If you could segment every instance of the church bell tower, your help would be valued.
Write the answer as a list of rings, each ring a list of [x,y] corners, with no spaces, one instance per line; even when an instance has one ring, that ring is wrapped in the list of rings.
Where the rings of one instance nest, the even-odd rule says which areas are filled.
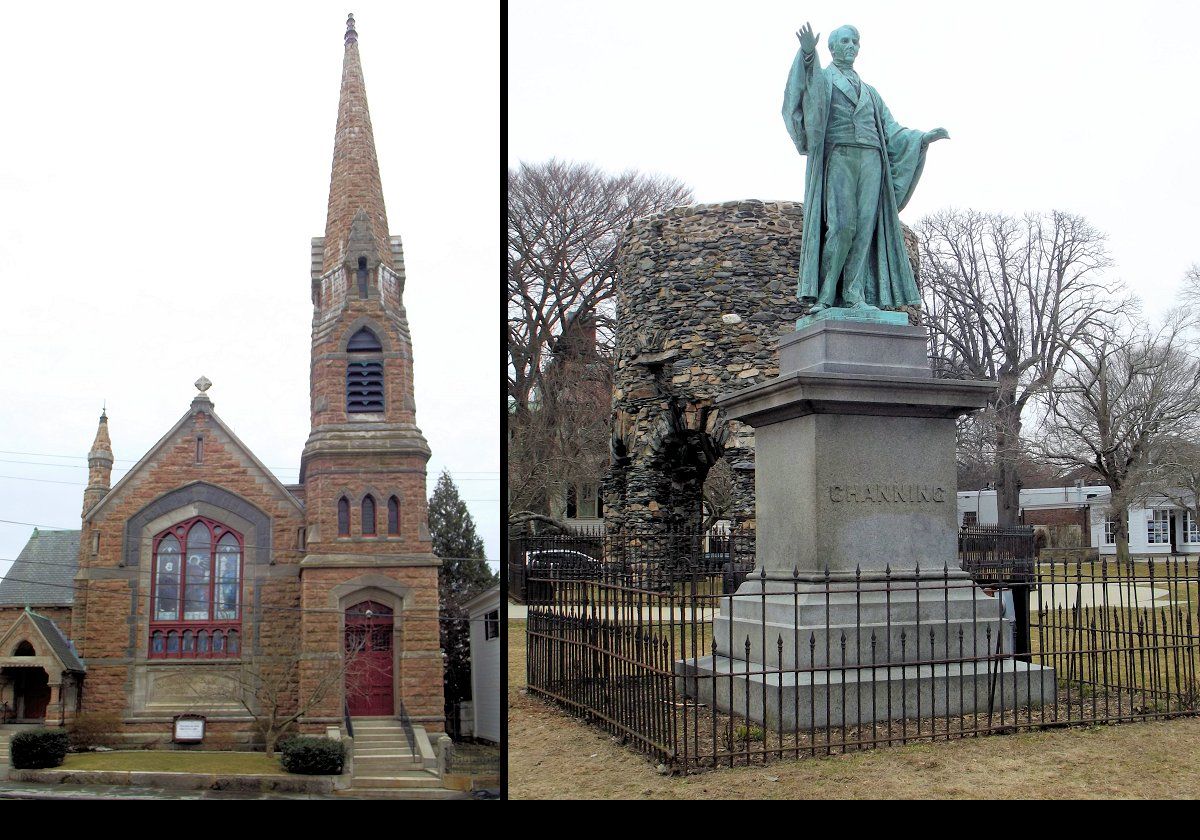
[[[325,647],[327,656],[340,656],[347,626],[370,604],[371,615],[387,609],[393,617],[393,697],[372,699],[374,714],[399,714],[402,706],[414,721],[432,730],[442,730],[442,676],[438,629],[438,560],[432,553],[427,521],[426,472],[430,448],[416,424],[411,340],[403,300],[405,277],[400,237],[390,236],[353,15],[347,21],[325,235],[312,240],[311,430],[302,455],[300,476],[306,508],[305,558],[301,566],[306,646]],[[348,683],[346,700],[355,711]]]

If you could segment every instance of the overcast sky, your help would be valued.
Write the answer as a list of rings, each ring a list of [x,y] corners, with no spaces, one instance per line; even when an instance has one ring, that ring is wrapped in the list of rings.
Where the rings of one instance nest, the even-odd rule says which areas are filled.
[[[1195,4],[1162,0],[1137,3],[1069,2],[767,2],[730,3],[723,0],[614,0],[601,4],[572,0],[514,0],[509,5],[508,164],[554,158],[593,162],[613,172],[631,168],[674,176],[693,186],[698,203],[750,198],[802,200],[805,162],[788,137],[780,113],[784,83],[798,45],[795,33],[806,20],[820,36],[819,56],[828,64],[827,35],[844,22],[859,28],[862,48],[855,66],[864,80],[876,87],[898,122],[912,128],[946,127],[952,139],[932,145],[920,184],[901,218],[912,226],[928,213],[950,206],[1013,213],[1059,209],[1082,214],[1109,237],[1114,279],[1121,279],[1143,299],[1147,314],[1158,314],[1190,264],[1200,261],[1200,240],[1195,233],[1200,203],[1200,166],[1195,149],[1200,117],[1191,93],[1200,77],[1200,12]]]
[[[387,3],[356,0],[352,3],[114,3],[4,4],[0,40],[0,258],[0,521],[0,560],[15,558],[32,530],[25,523],[78,529],[89,448],[103,401],[107,402],[118,479],[186,412],[201,374],[211,379],[215,411],[284,483],[294,483],[309,426],[310,237],[323,236],[347,11],[354,11],[391,230],[403,238],[406,266],[405,300],[413,344],[418,423],[430,444],[429,487],[449,468],[475,519],[491,560],[499,557],[499,374],[498,265],[499,9],[492,2]]]

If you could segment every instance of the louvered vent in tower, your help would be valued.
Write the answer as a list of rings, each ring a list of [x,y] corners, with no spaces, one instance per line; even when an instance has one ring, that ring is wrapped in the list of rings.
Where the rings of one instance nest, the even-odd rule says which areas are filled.
[[[384,413],[382,346],[374,333],[364,327],[352,336],[347,346],[347,352],[353,354],[347,365],[347,413]]]

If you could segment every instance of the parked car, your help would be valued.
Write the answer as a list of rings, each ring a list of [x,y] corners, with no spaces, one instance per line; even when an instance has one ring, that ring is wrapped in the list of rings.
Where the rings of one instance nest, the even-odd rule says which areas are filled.
[[[600,560],[582,551],[555,548],[526,551],[525,557],[526,601],[531,604],[544,604],[553,601],[554,581],[599,580],[603,575],[603,565]]]

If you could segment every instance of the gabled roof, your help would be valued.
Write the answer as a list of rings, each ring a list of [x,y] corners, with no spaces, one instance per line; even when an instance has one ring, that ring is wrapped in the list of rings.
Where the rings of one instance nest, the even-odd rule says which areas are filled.
[[[472,614],[491,605],[491,601],[495,601],[497,605],[499,604],[500,592],[500,586],[497,584],[473,596],[463,604],[463,608],[468,614]]]
[[[212,401],[205,394],[200,394],[193,401],[188,410],[172,428],[112,487],[101,500],[84,514],[85,520],[90,519],[108,504],[110,500],[118,497],[126,486],[150,464],[156,461],[160,452],[172,443],[197,411],[203,411],[211,423],[227,435],[231,442],[260,472],[278,491],[280,497],[288,501],[302,513],[304,506],[234,433],[214,411]]]
[[[40,531],[35,529],[28,542],[0,583],[0,606],[71,606],[74,601],[74,577],[78,570],[80,531]]]
[[[35,666],[44,668],[49,675],[53,669],[53,663],[56,659],[62,671],[86,672],[85,666],[63,633],[52,620],[26,607],[13,623],[0,634],[0,664],[7,667]],[[37,655],[28,656],[12,653],[12,642],[17,639],[23,639],[33,644]]]
[[[52,620],[31,610],[26,610],[29,617],[48,642],[54,653],[62,663],[65,669],[71,671],[84,672],[86,668],[63,633]]]

